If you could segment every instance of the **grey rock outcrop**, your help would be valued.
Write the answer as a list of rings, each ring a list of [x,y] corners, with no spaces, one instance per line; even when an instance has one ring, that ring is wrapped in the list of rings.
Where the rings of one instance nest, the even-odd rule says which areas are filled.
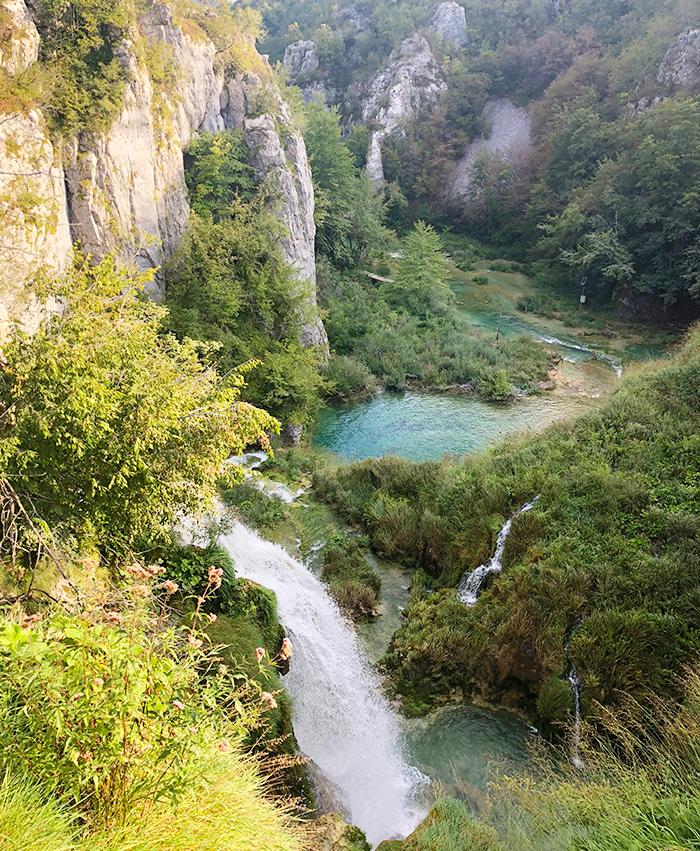
[[[1,5],[8,17],[7,23],[11,31],[11,36],[4,39],[0,45],[0,67],[10,76],[15,76],[24,71],[37,60],[39,51],[40,39],[38,32],[24,0],[6,0]]]
[[[378,74],[370,84],[363,103],[362,118],[364,124],[372,122],[380,127],[371,136],[367,160],[367,171],[379,188],[384,182],[382,154],[382,142],[394,132],[400,132],[403,122],[435,107],[442,92],[447,89],[442,66],[437,62],[426,39],[419,35],[414,35],[404,41],[398,50],[392,53],[389,66]]]
[[[298,41],[291,44],[286,48],[283,60],[283,65],[290,75],[291,79],[295,81],[312,74],[319,68],[319,61],[316,51],[314,42],[310,40]]]
[[[114,248],[144,270],[159,267],[174,251],[187,225],[189,210],[180,138],[154,125],[153,89],[146,72],[135,60],[129,42],[123,42],[119,58],[128,67],[132,79],[126,87],[122,112],[108,134],[96,137],[88,133],[67,145],[66,171],[73,235],[85,253],[99,259]],[[150,291],[159,296],[164,294],[162,279],[156,277]]]
[[[670,46],[659,65],[657,75],[657,82],[669,87],[676,87],[687,88],[700,82],[700,30],[696,29],[681,33]]]
[[[283,226],[279,244],[285,260],[295,268],[299,282],[302,345],[318,345],[327,351],[327,339],[316,306],[314,199],[311,176],[303,140],[297,132],[265,60],[258,56],[258,71],[227,77],[216,64],[216,47],[206,38],[191,38],[175,23],[168,5],[156,2],[140,25],[145,37],[168,45],[180,76],[174,91],[156,91],[129,38],[124,39],[115,54],[128,76],[121,113],[107,134],[83,134],[65,146],[66,178],[38,111],[0,120],[0,182],[6,201],[0,201],[5,246],[0,245],[0,287],[5,279],[14,286],[15,296],[0,291],[0,305],[16,316],[26,281],[33,275],[39,262],[57,270],[64,269],[73,239],[96,260],[114,250],[143,269],[158,268],[173,255],[186,228],[190,212],[185,181],[183,149],[197,132],[236,128],[242,131],[257,176],[278,188],[275,211]],[[38,56],[38,35],[23,0],[9,0],[4,4],[18,22],[16,36],[0,55],[0,61],[7,74],[22,70]],[[29,213],[22,213],[10,189],[14,186],[24,198],[28,180],[38,200]],[[163,281],[157,275],[151,287],[154,296],[163,296]]]
[[[351,28],[356,32],[364,32],[367,28],[367,18],[361,9],[356,5],[352,5],[338,11],[337,18],[341,26]]]
[[[303,346],[318,346],[327,351],[328,341],[317,310],[316,293],[314,199],[312,179],[303,138],[294,131],[290,113],[276,88],[266,93],[274,98],[274,116],[268,113],[248,118],[249,105],[258,99],[263,85],[260,79],[248,72],[227,83],[227,107],[224,111],[228,126],[242,129],[244,140],[251,154],[251,163],[258,178],[270,181],[274,184],[279,201],[276,212],[285,225],[285,233],[278,241],[284,259],[295,269],[299,283],[299,295],[301,328],[300,341]]]
[[[59,155],[49,137],[42,114],[39,110],[19,111],[0,115],[0,343],[9,335],[12,322],[19,322],[25,331],[34,332],[46,310],[55,309],[55,304],[42,304],[26,285],[41,268],[48,273],[64,271],[70,254],[71,243],[64,174]],[[0,67],[10,78],[25,71],[38,57],[39,35],[23,0],[8,0],[3,6],[9,17],[12,36],[1,45]]]
[[[491,129],[490,135],[484,139],[476,139],[468,145],[463,157],[455,167],[449,177],[445,193],[448,198],[453,200],[466,197],[470,195],[473,167],[480,156],[498,156],[506,165],[515,163],[532,149],[531,128],[531,120],[526,110],[516,106],[506,99],[491,99],[487,103],[482,114],[489,122]]]
[[[442,37],[444,42],[459,48],[466,45],[468,39],[466,13],[465,9],[454,0],[447,0],[437,6],[431,19],[430,28]]]

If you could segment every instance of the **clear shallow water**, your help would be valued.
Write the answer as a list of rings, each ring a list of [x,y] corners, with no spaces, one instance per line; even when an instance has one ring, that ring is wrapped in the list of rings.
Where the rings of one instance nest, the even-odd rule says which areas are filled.
[[[447,793],[459,793],[458,782],[474,786],[483,791],[489,778],[488,767],[490,763],[507,761],[510,766],[525,766],[528,760],[528,741],[532,736],[529,726],[516,715],[505,710],[494,710],[463,704],[437,710],[425,718],[408,722],[406,751],[410,760],[421,772],[444,785]]]
[[[320,412],[312,437],[314,446],[335,452],[345,461],[357,461],[365,458],[393,454],[415,461],[438,460],[446,454],[462,454],[477,451],[500,440],[513,431],[539,429],[552,422],[582,413],[591,405],[586,399],[569,396],[548,396],[534,397],[511,404],[496,404],[469,397],[407,392],[403,393],[384,393],[367,402],[352,406],[326,408]]]

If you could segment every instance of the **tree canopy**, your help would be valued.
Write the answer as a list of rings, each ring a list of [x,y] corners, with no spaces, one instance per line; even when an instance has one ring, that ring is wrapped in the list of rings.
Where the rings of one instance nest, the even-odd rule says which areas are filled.
[[[84,262],[51,289],[65,303],[64,313],[48,317],[33,337],[19,332],[3,348],[0,388],[2,415],[0,438],[0,472],[3,503],[14,502],[13,517],[20,503],[38,524],[70,533],[99,533],[106,540],[127,544],[172,524],[178,512],[199,512],[213,496],[226,458],[253,443],[268,444],[267,434],[280,426],[269,414],[240,400],[244,379],[239,370],[220,377],[210,363],[217,346],[162,334],[162,323],[168,311],[141,296],[144,277],[129,274],[110,256],[96,267]],[[8,534],[6,515],[3,531]]]

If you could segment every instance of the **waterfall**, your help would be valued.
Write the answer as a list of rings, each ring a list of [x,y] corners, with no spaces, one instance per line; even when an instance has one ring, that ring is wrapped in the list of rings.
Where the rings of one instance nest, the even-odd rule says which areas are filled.
[[[569,665],[569,670],[567,678],[571,686],[574,702],[574,727],[571,748],[571,761],[574,767],[578,769],[583,769],[585,765],[579,754],[581,722],[580,701],[581,684],[575,667],[569,655],[569,648],[571,640],[576,632],[580,627],[582,623],[582,618],[576,621],[567,636],[563,647],[564,651],[565,657]]]
[[[541,495],[537,495],[533,500],[522,507],[504,524],[498,535],[495,553],[486,565],[481,565],[465,575],[457,588],[459,599],[468,606],[472,606],[476,604],[480,590],[487,575],[493,572],[500,572],[502,568],[502,559],[507,539],[514,519],[520,515],[532,509]]]
[[[300,750],[312,759],[327,779],[337,788],[352,821],[365,831],[370,842],[377,843],[387,838],[404,837],[416,827],[425,813],[411,801],[422,775],[402,758],[398,720],[381,694],[378,679],[361,652],[355,632],[328,594],[323,584],[301,563],[290,557],[281,547],[266,541],[238,522],[232,532],[219,539],[234,559],[237,574],[272,590],[277,596],[279,617],[292,641],[293,654],[290,672],[285,678],[285,684],[294,702],[293,726]]]

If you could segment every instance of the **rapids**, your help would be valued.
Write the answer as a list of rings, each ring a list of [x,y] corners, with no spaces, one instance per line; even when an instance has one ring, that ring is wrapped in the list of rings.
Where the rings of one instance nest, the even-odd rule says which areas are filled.
[[[468,606],[472,606],[476,604],[483,582],[490,573],[502,571],[502,560],[508,535],[509,535],[513,520],[521,514],[531,510],[539,498],[539,494],[530,502],[526,504],[514,514],[512,518],[507,520],[498,534],[496,548],[494,554],[487,564],[479,566],[464,576],[457,589],[459,599]]]

